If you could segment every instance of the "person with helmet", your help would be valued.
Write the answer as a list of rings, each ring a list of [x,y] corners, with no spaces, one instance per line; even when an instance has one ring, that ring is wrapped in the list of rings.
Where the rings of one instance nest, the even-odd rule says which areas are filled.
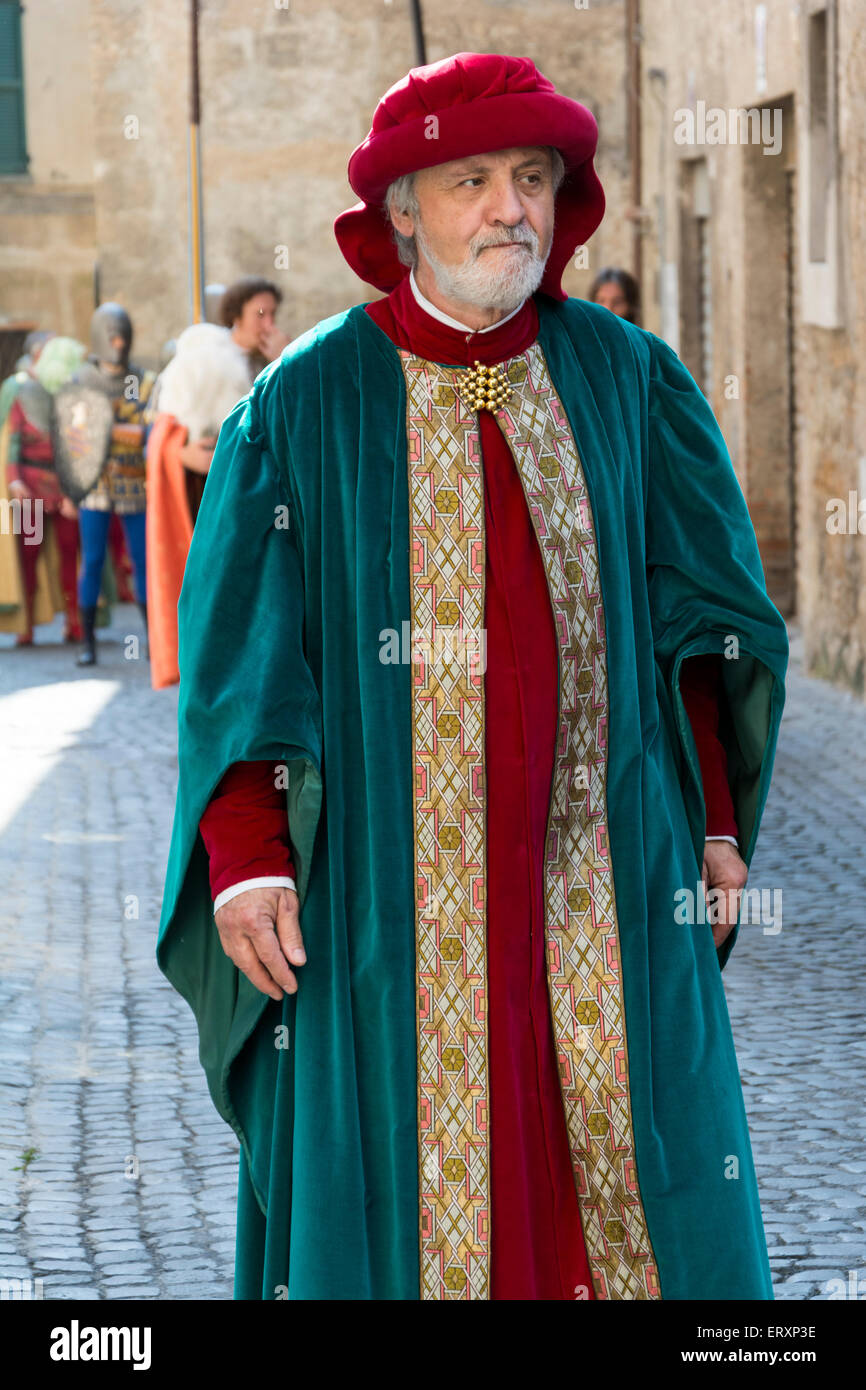
[[[133,327],[129,314],[119,303],[107,302],[98,307],[91,320],[91,358],[74,377],[72,385],[94,388],[107,394],[113,409],[113,425],[104,447],[104,461],[94,484],[80,501],[78,514],[82,554],[78,596],[84,643],[77,662],[82,666],[96,663],[95,622],[112,515],[119,515],[132,563],[135,597],[146,625],[146,467],[145,463],[146,411],[156,375],[130,363]],[[69,417],[74,421],[74,408]]]

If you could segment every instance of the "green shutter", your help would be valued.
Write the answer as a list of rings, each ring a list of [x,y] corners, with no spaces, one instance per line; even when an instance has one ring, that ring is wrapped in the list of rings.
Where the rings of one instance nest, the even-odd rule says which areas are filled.
[[[22,8],[18,0],[0,0],[0,175],[26,173],[28,166],[25,135],[21,38],[21,18]]]

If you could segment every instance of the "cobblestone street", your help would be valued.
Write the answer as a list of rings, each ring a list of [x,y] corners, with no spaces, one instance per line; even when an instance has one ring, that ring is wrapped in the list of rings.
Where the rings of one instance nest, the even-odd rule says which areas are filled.
[[[830,1280],[844,1280],[846,1295],[866,1298],[866,1147],[863,904],[866,873],[864,822],[866,818],[866,707],[849,694],[801,674],[799,641],[792,635],[786,702],[771,789],[749,881],[751,887],[783,889],[783,925],[777,935],[765,934],[760,926],[744,925],[724,975],[759,1180],[762,1207],[777,1299],[822,1299],[841,1292]]]
[[[74,667],[74,651],[59,644],[59,626],[40,629],[37,648],[17,652],[0,636],[0,716],[4,763],[0,813],[0,1279],[41,1279],[44,1299],[231,1299],[238,1144],[212,1107],[200,1066],[192,1014],[155,967],[154,948],[174,799],[176,691],[151,691],[146,661],[124,659],[123,637],[142,630],[135,608],[120,606],[112,630],[100,634],[100,665],[84,672]],[[866,1298],[866,1143],[862,1077],[866,1050],[863,999],[864,820],[866,816],[866,705],[800,673],[796,639],[776,771],[749,885],[783,889],[783,926],[776,935],[745,924],[725,975],[759,1178],[777,1299],[828,1299],[838,1279]]]
[[[176,690],[153,692],[145,659],[124,660],[122,637],[142,631],[135,607],[115,608],[115,629],[100,635],[98,667],[79,672],[72,649],[57,645],[0,653],[0,711],[4,746],[15,750],[0,804],[3,897],[0,942],[0,1136],[0,1276],[41,1278],[47,1298],[231,1299],[238,1147],[234,1135],[213,1109],[198,1060],[195,1026],[189,1009],[156,968],[154,951],[176,778]],[[37,1156],[23,1169],[22,1156],[35,1149]]]

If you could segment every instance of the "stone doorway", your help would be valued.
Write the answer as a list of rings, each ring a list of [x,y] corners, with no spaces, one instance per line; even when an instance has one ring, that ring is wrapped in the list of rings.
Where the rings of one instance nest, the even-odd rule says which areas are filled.
[[[779,154],[765,154],[762,143],[743,146],[743,214],[745,387],[744,392],[745,490],[762,557],[769,595],[785,617],[796,615],[796,547],[797,380],[796,363],[797,282],[796,235],[796,138],[792,96],[766,104],[770,112],[781,110],[782,140]]]

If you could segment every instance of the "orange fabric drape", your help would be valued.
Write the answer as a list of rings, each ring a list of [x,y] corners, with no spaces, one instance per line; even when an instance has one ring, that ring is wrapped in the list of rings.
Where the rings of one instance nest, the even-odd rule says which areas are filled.
[[[177,607],[193,528],[181,455],[187,432],[172,415],[163,414],[158,416],[150,432],[147,449],[147,568],[148,632],[152,686],[158,690],[179,681]]]

